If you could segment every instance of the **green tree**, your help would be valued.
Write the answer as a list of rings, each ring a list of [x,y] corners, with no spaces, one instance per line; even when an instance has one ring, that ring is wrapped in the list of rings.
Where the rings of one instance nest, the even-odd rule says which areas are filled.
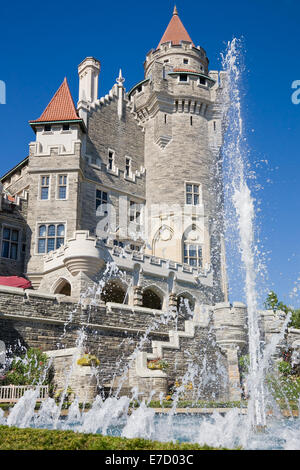
[[[280,311],[281,311],[287,314],[291,311],[291,319],[289,325],[291,327],[300,329],[300,309],[294,309],[291,307],[289,307],[281,301],[278,300],[278,297],[276,293],[272,291],[270,291],[264,304],[265,308],[275,311],[273,312]]]

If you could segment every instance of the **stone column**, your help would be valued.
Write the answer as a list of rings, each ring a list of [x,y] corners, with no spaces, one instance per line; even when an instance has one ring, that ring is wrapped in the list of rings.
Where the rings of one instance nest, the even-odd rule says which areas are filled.
[[[142,306],[143,299],[142,288],[139,286],[134,286],[133,289],[133,305],[136,306]]]
[[[223,348],[225,351],[227,358],[228,367],[229,389],[229,401],[241,401],[241,391],[240,376],[238,364],[238,348],[232,346],[227,348]]]
[[[176,312],[177,308],[177,295],[173,293],[170,293],[169,296],[169,310],[174,311]]]
[[[246,321],[247,309],[246,305],[240,302],[234,302],[232,306],[230,303],[225,302],[223,303],[219,303],[214,306],[214,327],[216,335],[216,343],[226,354],[227,360],[229,387],[229,394],[228,399],[231,401],[241,401],[241,389],[240,376],[238,364],[238,352],[246,352],[248,340],[247,335]]]

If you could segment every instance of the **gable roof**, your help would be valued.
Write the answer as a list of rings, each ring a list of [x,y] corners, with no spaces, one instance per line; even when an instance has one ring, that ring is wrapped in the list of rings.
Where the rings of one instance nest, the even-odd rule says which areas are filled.
[[[160,46],[160,45],[166,42],[172,42],[172,45],[179,45],[181,41],[186,41],[191,43],[195,48],[195,46],[179,17],[176,6],[175,6],[172,17],[167,28],[158,45],[157,50]]]

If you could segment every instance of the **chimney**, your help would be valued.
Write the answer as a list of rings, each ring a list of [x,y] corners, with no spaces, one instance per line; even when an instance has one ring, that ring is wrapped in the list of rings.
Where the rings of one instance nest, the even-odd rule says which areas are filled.
[[[86,116],[89,105],[94,103],[98,98],[98,78],[100,71],[100,62],[96,59],[92,57],[88,57],[82,61],[78,67],[79,81],[79,96],[78,107],[79,115],[86,123]]]

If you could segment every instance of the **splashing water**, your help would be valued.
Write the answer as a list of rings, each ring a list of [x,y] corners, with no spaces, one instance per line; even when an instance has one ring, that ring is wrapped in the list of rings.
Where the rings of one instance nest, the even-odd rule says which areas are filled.
[[[263,387],[261,377],[259,373],[261,359],[258,311],[256,285],[257,270],[255,265],[254,234],[255,213],[254,208],[254,201],[247,183],[247,170],[246,147],[241,110],[240,86],[241,76],[240,64],[241,56],[241,42],[235,38],[228,45],[226,54],[223,58],[223,67],[226,73],[224,92],[224,114],[225,124],[227,128],[225,142],[223,149],[224,159],[230,174],[230,185],[227,185],[227,191],[235,212],[234,220],[237,221],[239,249],[245,278],[244,286],[248,315],[248,330],[250,365],[250,372],[248,381],[250,394],[249,407],[250,426],[265,426],[266,422]]]

